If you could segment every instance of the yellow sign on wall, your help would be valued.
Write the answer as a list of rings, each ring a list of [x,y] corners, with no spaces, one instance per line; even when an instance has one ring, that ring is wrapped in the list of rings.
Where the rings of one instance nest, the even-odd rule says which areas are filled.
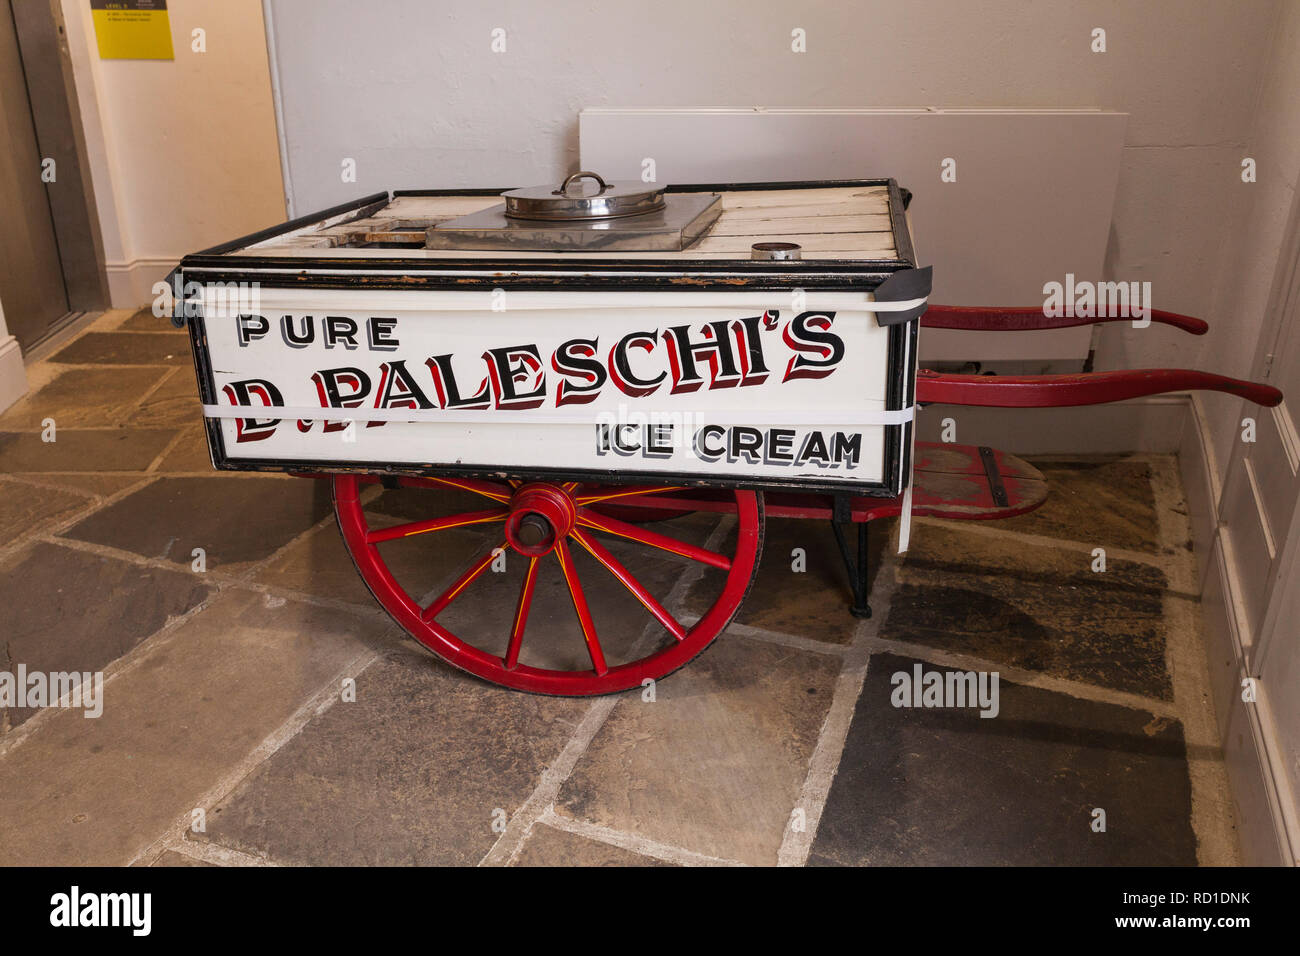
[[[100,59],[174,59],[174,55],[166,0],[90,0]]]

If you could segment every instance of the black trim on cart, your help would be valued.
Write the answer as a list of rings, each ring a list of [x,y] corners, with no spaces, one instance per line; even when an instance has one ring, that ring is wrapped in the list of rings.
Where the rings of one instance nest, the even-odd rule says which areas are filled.
[[[905,326],[889,326],[887,352],[888,377],[885,406],[886,410],[901,410],[909,407],[909,376],[908,359],[911,354]],[[905,477],[911,473],[907,470],[908,450],[911,422],[900,425],[887,425],[882,428],[884,448],[883,473],[886,478],[891,495],[900,494],[905,484]],[[913,340],[910,349],[916,347]]]
[[[203,317],[191,317],[188,324],[200,399],[203,404],[217,404],[217,397],[215,391],[215,378],[212,372],[208,351],[205,321]],[[222,468],[226,455],[220,421],[204,417],[204,424],[208,442],[210,458],[215,468]]]
[[[763,476],[763,480],[755,480],[753,475],[716,475],[705,478],[662,471],[648,471],[546,468],[541,467],[518,469],[495,466],[433,463],[425,465],[393,464],[378,462],[318,460],[302,461],[247,459],[224,459],[214,464],[219,470],[273,472],[322,476],[343,473],[416,477],[454,477],[505,480],[631,484],[669,482],[684,487],[741,489],[750,490],[778,489],[828,494],[842,492],[861,497],[896,497],[898,493],[876,483],[849,483],[809,482],[796,479]]]
[[[1008,496],[997,464],[994,450],[987,446],[980,446],[978,450],[988,483],[992,500],[996,507],[1003,508],[1008,507]]]
[[[901,398],[899,408],[915,407],[916,370],[918,363],[918,336],[920,323],[919,318],[895,329],[906,329],[906,360],[901,371],[901,379],[905,383],[904,394]],[[909,483],[914,465],[912,459],[914,431],[917,425],[914,418],[900,427],[902,431],[897,447],[901,456],[898,483],[900,492]]]
[[[358,218],[363,218],[367,211],[367,207],[377,207],[390,201],[390,193],[384,191],[331,207],[327,209],[291,220],[279,225],[267,228],[240,238],[205,249],[186,257],[188,259],[204,256],[221,256],[234,251],[352,211],[359,212]]]
[[[932,281],[932,266],[899,271],[894,273],[882,282],[875,291],[875,297],[877,302],[897,302],[928,298],[931,293]],[[897,312],[878,312],[876,318],[881,326],[904,324],[920,318],[928,308],[928,301],[905,311]]]
[[[893,178],[887,180],[889,195],[889,201],[892,229],[895,240],[898,259],[913,268],[918,266],[906,212],[912,195],[910,191],[901,189]]]
[[[410,291],[487,290],[499,287],[522,291],[566,290],[571,291],[790,291],[794,289],[825,291],[873,291],[896,267],[897,263],[857,262],[853,271],[804,273],[793,269],[773,274],[768,266],[765,275],[746,276],[750,269],[710,269],[717,261],[706,263],[683,262],[669,274],[655,275],[655,270],[638,268],[635,275],[625,271],[592,271],[600,266],[610,267],[611,263],[558,261],[546,269],[532,269],[533,275],[487,270],[482,275],[466,276],[462,268],[414,272],[389,269],[385,275],[365,266],[339,268],[339,275],[324,274],[305,264],[295,270],[272,272],[219,270],[183,265],[182,270],[214,283],[255,282],[263,288],[360,289]],[[328,269],[335,269],[340,260],[331,260]],[[566,266],[583,271],[563,272]],[[357,274],[364,268],[369,274]]]

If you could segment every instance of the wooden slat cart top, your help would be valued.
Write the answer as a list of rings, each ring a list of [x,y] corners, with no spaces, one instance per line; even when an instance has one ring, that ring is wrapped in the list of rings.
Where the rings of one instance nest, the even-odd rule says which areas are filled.
[[[765,241],[793,242],[803,246],[805,259],[834,261],[895,260],[900,258],[895,231],[901,210],[892,210],[888,185],[851,185],[822,188],[714,189],[722,198],[722,213],[700,240],[684,250],[651,252],[603,251],[564,253],[613,260],[717,260],[748,259],[751,244]],[[239,255],[311,257],[369,256],[410,258],[416,260],[503,258],[500,251],[423,248],[423,234],[428,227],[500,204],[498,193],[479,195],[430,195],[398,192],[390,200],[319,221],[224,252]],[[510,259],[554,259],[555,252],[509,251]]]

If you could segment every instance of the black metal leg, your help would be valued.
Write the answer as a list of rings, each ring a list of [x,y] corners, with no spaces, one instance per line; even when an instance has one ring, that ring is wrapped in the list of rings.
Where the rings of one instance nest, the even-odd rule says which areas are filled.
[[[868,522],[857,523],[858,537],[856,562],[850,551],[839,521],[832,519],[831,524],[849,579],[850,587],[853,598],[849,608],[852,615],[859,618],[870,618],[872,613],[868,600],[869,573],[868,536]]]

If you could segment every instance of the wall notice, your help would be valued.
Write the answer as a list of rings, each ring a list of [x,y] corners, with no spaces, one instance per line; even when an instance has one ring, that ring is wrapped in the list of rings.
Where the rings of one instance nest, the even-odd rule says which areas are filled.
[[[100,59],[174,59],[174,55],[166,0],[90,0]]]

